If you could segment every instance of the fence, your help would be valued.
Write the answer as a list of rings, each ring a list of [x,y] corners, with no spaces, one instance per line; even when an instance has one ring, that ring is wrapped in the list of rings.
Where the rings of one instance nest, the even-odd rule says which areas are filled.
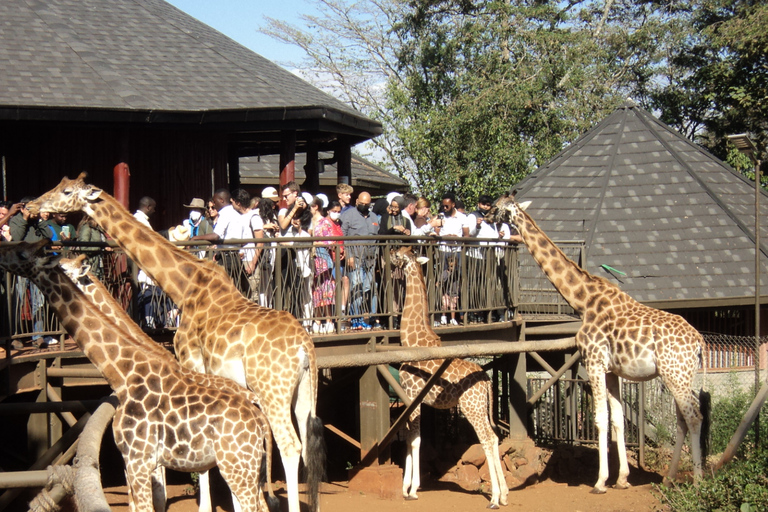
[[[534,405],[531,412],[532,435],[538,442],[555,444],[562,443],[593,444],[597,442],[597,433],[594,423],[594,406],[589,383],[581,379],[561,379],[546,391]],[[724,335],[707,333],[704,337],[705,344],[702,361],[702,367],[694,378],[693,391],[698,394],[702,390],[709,392],[713,406],[721,399],[729,398],[738,393],[754,394],[757,357],[754,337]],[[659,378],[640,383],[622,380],[622,399],[625,417],[625,438],[628,446],[639,447],[648,440],[660,444],[673,442],[676,429],[675,400]],[[528,377],[528,397],[533,395],[550,379],[546,378]],[[720,425],[712,424],[709,431],[714,432]],[[761,343],[768,343],[768,338],[762,337]]]
[[[337,333],[348,329],[397,328],[405,291],[402,271],[390,265],[390,251],[403,244],[410,244],[418,254],[426,256],[430,262],[423,266],[432,320],[436,325],[486,323],[510,319],[516,306],[535,311],[534,301],[546,295],[547,307],[559,310],[568,307],[529,256],[520,263],[518,246],[504,242],[461,238],[446,242],[435,239],[399,239],[392,237],[361,237],[321,239],[307,237],[228,241],[226,246],[203,245],[177,241],[178,246],[203,258],[215,260],[223,266],[244,296],[262,306],[290,311],[313,333]],[[156,285],[139,278],[137,267],[114,245],[75,242],[65,244],[64,251],[69,257],[85,251],[93,271],[137,322],[146,330],[175,329],[178,323],[178,308]],[[2,276],[3,288],[0,295],[1,341],[26,340],[42,337],[63,337],[63,331],[37,288],[26,279],[9,274]],[[521,287],[519,275],[534,276]],[[352,258],[355,264],[345,264]]]

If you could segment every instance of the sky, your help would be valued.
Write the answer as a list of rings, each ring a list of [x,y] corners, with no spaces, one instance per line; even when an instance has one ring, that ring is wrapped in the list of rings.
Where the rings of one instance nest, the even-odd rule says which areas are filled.
[[[265,16],[289,22],[296,22],[298,13],[311,14],[316,12],[313,1],[307,0],[165,0],[179,9],[217,30],[246,47],[268,59],[280,64],[300,62],[304,55],[303,51],[294,45],[287,45],[258,32],[259,28],[266,25]]]

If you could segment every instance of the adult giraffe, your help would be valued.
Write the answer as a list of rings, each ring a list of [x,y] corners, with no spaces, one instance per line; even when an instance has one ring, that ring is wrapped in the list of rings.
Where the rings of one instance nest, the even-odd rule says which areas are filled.
[[[437,409],[446,409],[459,405],[463,414],[473,427],[485,453],[491,481],[492,494],[488,509],[498,509],[500,504],[507,505],[508,489],[500,460],[498,439],[492,428],[492,390],[489,377],[479,365],[457,358],[451,362],[441,378],[424,399],[423,403]],[[441,341],[430,325],[426,287],[421,265],[410,246],[403,246],[392,254],[392,263],[404,270],[406,290],[400,326],[401,345],[408,347],[435,347],[441,345]],[[403,484],[403,496],[407,499],[418,499],[417,492],[420,482],[420,406],[413,412],[406,425],[406,441],[407,453]],[[400,370],[400,382],[407,396],[413,400],[424,387],[426,382],[442,364],[443,360],[402,363]]]
[[[607,280],[591,274],[566,257],[524,210],[529,203],[518,204],[512,196],[500,198],[487,218],[489,222],[499,220],[515,225],[532,256],[560,293],[582,318],[582,325],[576,335],[576,343],[581,353],[589,378],[595,403],[595,418],[599,439],[599,476],[592,493],[606,493],[605,483],[608,476],[607,433],[610,406],[613,437],[618,446],[620,466],[616,488],[629,488],[627,478],[629,473],[624,436],[624,419],[619,377],[635,381],[647,381],[659,375],[675,399],[677,416],[677,438],[667,478],[675,480],[686,432],[690,432],[694,475],[698,479],[702,474],[701,430],[703,418],[692,392],[692,383],[703,347],[703,337],[680,316],[646,306],[638,302]]]
[[[233,492],[236,510],[255,511],[267,509],[260,486],[260,472],[264,455],[272,450],[268,421],[254,404],[255,394],[206,375],[197,380],[177,364],[146,350],[146,340],[138,339],[121,329],[81,292],[58,265],[57,257],[44,254],[42,249],[49,241],[43,240],[34,244],[22,242],[17,245],[0,247],[0,268],[32,280],[41,290],[63,326],[90,360],[99,370],[115,393],[119,402],[113,422],[114,440],[124,459],[129,490],[131,511],[147,512],[164,510],[164,496],[153,496],[157,490],[152,478],[159,466],[186,472],[207,470],[216,464]],[[230,389],[218,389],[218,384]]]
[[[228,377],[259,395],[259,405],[269,421],[285,470],[290,512],[299,512],[298,474],[300,458],[304,460],[307,470],[310,510],[317,510],[319,483],[324,470],[323,424],[316,415],[318,376],[313,342],[300,323],[289,313],[261,307],[244,298],[220,266],[179,249],[161,236],[142,225],[113,197],[97,187],[85,183],[86,173],[81,173],[75,181],[64,177],[59,185],[26,206],[32,211],[85,212],[147,273],[180,308],[182,315],[174,340],[176,354],[183,366],[196,371]],[[292,415],[297,419],[298,435],[294,427]]]

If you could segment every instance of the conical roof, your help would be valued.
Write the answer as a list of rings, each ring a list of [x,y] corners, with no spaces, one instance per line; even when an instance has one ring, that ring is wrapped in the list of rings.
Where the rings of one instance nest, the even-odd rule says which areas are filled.
[[[638,106],[631,101],[619,108],[550,161],[518,184],[518,199],[533,202],[527,210],[552,240],[584,240],[586,244],[585,268],[593,274],[609,278],[640,302],[673,308],[676,301],[696,301],[698,306],[754,303],[755,196],[754,183]],[[768,196],[761,190],[760,232],[762,282],[768,282]],[[626,276],[607,270],[603,265],[624,272]],[[768,286],[763,284],[761,296],[768,296]]]

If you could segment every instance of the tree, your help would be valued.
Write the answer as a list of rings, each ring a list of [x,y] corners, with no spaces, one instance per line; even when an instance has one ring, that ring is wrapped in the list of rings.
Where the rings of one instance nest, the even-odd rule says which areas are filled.
[[[691,36],[675,48],[670,60],[680,79],[669,83],[651,95],[652,103],[662,114],[662,120],[681,129],[687,124],[695,126],[694,132],[685,132],[722,159],[743,170],[751,169],[751,162],[739,156],[727,142],[725,135],[748,132],[764,155],[768,144],[768,34],[765,29],[768,24],[768,5],[763,2],[740,0],[698,0],[690,6],[692,27]]]
[[[485,191],[496,195],[545,162],[631,96],[644,96],[661,70],[670,45],[679,37],[681,27],[669,5],[643,1],[577,1],[561,2],[478,0],[411,0],[404,19],[394,27],[401,40],[398,80],[390,84],[389,102],[406,155],[413,159],[418,170],[415,180],[421,190],[434,198],[441,190],[452,189],[472,200]]]

